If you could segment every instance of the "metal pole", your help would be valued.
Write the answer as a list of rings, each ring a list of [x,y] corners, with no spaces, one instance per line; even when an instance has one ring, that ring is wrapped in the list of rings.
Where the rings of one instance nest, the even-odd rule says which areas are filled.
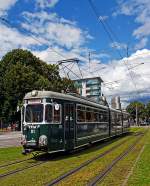
[[[136,127],[138,124],[138,113],[137,102],[136,105]]]
[[[0,120],[1,124],[1,130],[2,128],[2,119]]]
[[[90,60],[91,62],[90,55],[90,51],[89,54],[89,73],[90,71]]]

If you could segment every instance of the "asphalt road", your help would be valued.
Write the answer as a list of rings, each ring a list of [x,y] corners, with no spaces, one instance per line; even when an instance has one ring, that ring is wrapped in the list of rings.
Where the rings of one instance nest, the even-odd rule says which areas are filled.
[[[17,131],[13,131],[15,132],[8,132],[0,133],[0,148],[4,148],[8,147],[19,146],[21,145],[20,140],[21,142],[21,134],[20,130],[19,132]]]

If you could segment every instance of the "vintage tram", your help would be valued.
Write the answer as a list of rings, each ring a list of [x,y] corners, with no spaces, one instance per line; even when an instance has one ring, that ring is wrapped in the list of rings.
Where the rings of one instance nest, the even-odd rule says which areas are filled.
[[[34,91],[27,93],[24,98],[24,105],[22,111],[22,138],[21,142],[23,146],[25,153],[32,150],[36,150],[51,152],[72,150],[93,142],[108,138],[128,132],[129,129],[128,114],[119,110],[116,110],[99,104],[89,99],[75,95],[59,93],[50,91],[38,91],[34,90]]]

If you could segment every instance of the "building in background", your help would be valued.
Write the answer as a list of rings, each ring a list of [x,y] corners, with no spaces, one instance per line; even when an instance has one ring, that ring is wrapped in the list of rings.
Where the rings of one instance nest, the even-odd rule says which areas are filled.
[[[111,107],[115,109],[121,110],[121,106],[120,97],[118,96],[114,97],[111,99]]]
[[[74,80],[75,84],[75,85],[77,88],[79,95],[90,98],[91,99],[97,102],[100,102],[102,94],[101,89],[101,85],[103,81],[100,77],[95,77],[91,78],[87,78]]]

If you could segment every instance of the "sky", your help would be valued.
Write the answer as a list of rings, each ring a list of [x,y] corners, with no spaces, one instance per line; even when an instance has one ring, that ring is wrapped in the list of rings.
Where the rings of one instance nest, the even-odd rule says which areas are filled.
[[[112,96],[120,96],[124,106],[134,100],[139,100],[146,102],[150,100],[150,15],[150,0],[90,0],[31,0],[0,0],[0,58],[13,49],[20,48],[29,50],[35,55],[47,63],[57,63],[57,61],[72,58],[79,58],[79,66],[76,64],[70,64],[62,70],[60,66],[60,73],[62,77],[67,75],[72,79],[77,79],[83,77],[89,77],[100,76],[103,80],[102,91],[109,101]],[[82,76],[80,72],[79,67],[81,68]]]

